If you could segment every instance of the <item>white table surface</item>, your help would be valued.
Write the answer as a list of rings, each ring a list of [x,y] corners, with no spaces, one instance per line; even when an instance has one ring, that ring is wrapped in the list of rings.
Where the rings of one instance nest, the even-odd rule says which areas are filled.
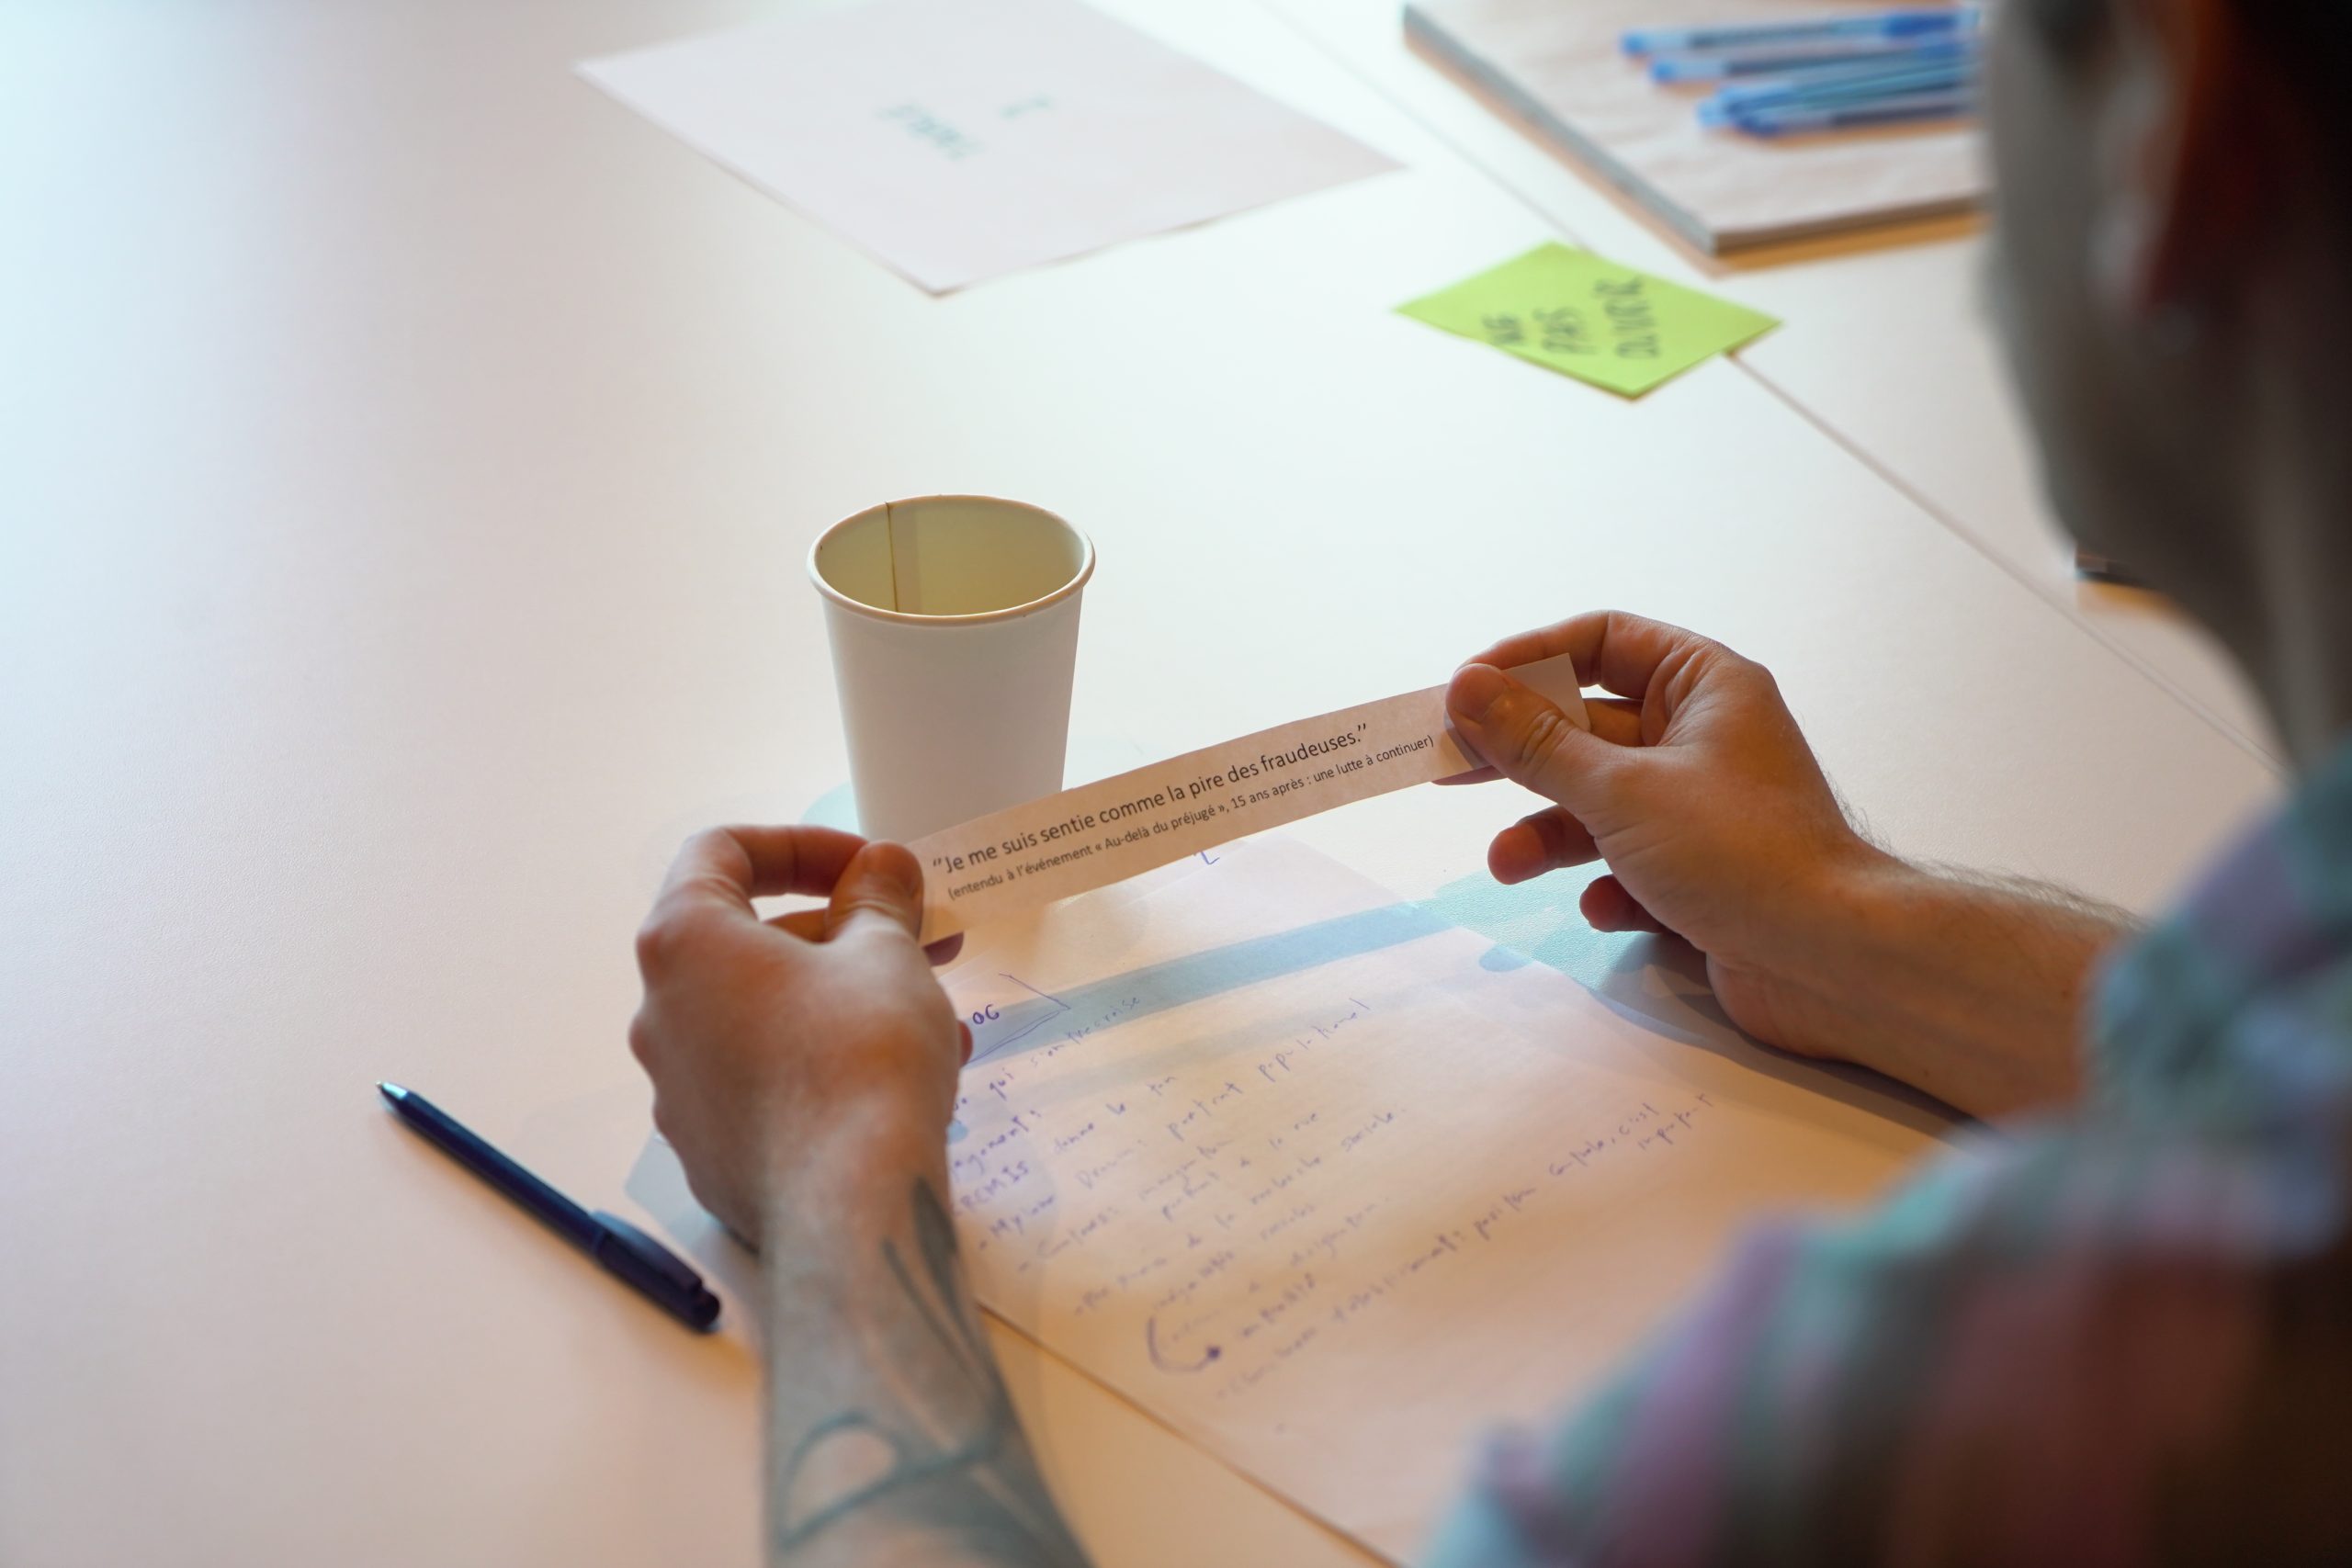
[[[1351,0],[1123,0],[1112,8],[1398,155],[1408,171],[932,300],[571,78],[571,60],[772,12],[753,4],[536,0],[163,6],[52,0],[0,8],[0,1561],[17,1568],[107,1564],[749,1562],[756,1558],[756,1364],[738,1333],[697,1340],[615,1288],[380,1113],[374,1079],[414,1083],[582,1199],[626,1210],[648,1101],[622,1038],[637,994],[628,938],[677,840],[713,820],[797,818],[845,777],[820,622],[799,563],[821,525],[876,499],[944,490],[995,491],[1062,509],[1098,539],[1072,726],[1081,747],[1161,754],[1436,679],[1493,634],[1607,603],[1687,621],[1770,661],[1840,784],[1878,831],[1915,852],[2064,879],[2149,908],[2277,784],[2242,708],[2177,626],[2075,605],[2016,553],[2035,522],[1961,303],[1967,245],[1842,258],[1724,285],[1792,320],[1770,343],[1631,405],[1393,316],[1392,306],[1561,231],[1662,269],[1686,265],[1570,176],[1461,114],[1393,48],[1390,7]],[[1357,1563],[1359,1552],[1031,1347],[1001,1334],[1011,1382],[1076,1522],[1105,1564]],[[1496,791],[1419,791],[1318,819],[1304,836],[1415,895],[1477,868],[1487,830],[1524,807]]]

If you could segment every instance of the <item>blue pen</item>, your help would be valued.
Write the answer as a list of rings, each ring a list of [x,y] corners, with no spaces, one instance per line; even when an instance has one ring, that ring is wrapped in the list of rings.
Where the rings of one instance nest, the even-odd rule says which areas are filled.
[[[1911,62],[1876,64],[1760,80],[1728,83],[1716,89],[1713,96],[1722,102],[1763,102],[1787,96],[1828,96],[1882,90],[1921,80],[1961,80],[1978,74],[1980,62],[1972,54]]]
[[[1962,91],[1895,98],[1855,107],[1769,107],[1737,112],[1728,122],[1732,128],[1745,134],[1767,138],[1817,134],[1962,118],[1975,111],[1977,100],[1973,92]]]
[[[1625,52],[1635,57],[1841,39],[1916,39],[1973,31],[1981,24],[1981,7],[1973,6],[1928,9],[1904,9],[1803,22],[1734,25],[1696,28],[1637,30],[1626,33],[1622,40]]]
[[[590,1213],[535,1176],[419,1095],[389,1081],[378,1086],[384,1100],[403,1122],[493,1188],[590,1255],[599,1265],[694,1330],[707,1331],[717,1322],[722,1304],[692,1268],[626,1220],[605,1212]]]
[[[1713,123],[1745,111],[1771,107],[1855,107],[1892,98],[1960,90],[1973,85],[1979,74],[1973,62],[1952,61],[1925,64],[1900,71],[1876,71],[1828,77],[1733,85],[1723,87],[1701,104],[1702,121]]]
[[[1796,78],[1826,73],[1967,57],[1978,48],[1973,39],[1939,38],[1924,40],[1872,41],[1861,44],[1826,44],[1758,51],[1662,55],[1652,60],[1647,70],[1653,82],[1663,85],[1707,82],[1733,82],[1750,77]]]

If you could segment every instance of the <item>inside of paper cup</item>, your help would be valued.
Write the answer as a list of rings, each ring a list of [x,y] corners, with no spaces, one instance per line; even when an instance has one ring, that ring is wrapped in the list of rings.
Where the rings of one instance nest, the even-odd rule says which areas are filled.
[[[826,584],[846,597],[876,609],[923,615],[970,615],[1011,609],[1048,597],[1070,583],[1085,566],[1086,547],[1082,536],[1053,514],[1021,503],[980,498],[944,497],[889,503],[859,514],[833,529],[818,546],[814,567]]]

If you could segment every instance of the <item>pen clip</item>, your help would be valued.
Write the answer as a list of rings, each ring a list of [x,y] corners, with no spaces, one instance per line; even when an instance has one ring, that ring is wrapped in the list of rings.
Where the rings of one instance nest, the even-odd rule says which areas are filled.
[[[719,1303],[693,1268],[631,1223],[609,1212],[599,1210],[593,1216],[603,1231],[594,1250],[598,1261],[624,1277],[634,1276],[640,1281],[658,1280],[673,1293],[679,1303],[699,1318],[696,1327],[707,1328],[718,1314]]]

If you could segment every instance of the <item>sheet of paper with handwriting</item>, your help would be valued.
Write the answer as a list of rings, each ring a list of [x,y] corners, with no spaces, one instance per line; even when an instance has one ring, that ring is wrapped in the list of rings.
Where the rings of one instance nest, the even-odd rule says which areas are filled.
[[[1934,1143],[1933,1133],[1698,1044],[1675,1040],[1551,968],[1496,962],[1491,943],[1292,841],[1257,839],[973,934],[945,984],[977,1035],[949,1150],[963,1253],[982,1303],[1058,1353],[1302,1506],[1391,1558],[1415,1551],[1460,1483],[1476,1440],[1497,1423],[1545,1419],[1591,1386],[1707,1276],[1744,1226],[1764,1215],[1866,1201]]]
[[[1395,167],[1393,160],[1076,0],[868,0],[854,6],[803,14],[582,63],[581,74],[699,151],[835,231],[933,293],[1237,212]]]

